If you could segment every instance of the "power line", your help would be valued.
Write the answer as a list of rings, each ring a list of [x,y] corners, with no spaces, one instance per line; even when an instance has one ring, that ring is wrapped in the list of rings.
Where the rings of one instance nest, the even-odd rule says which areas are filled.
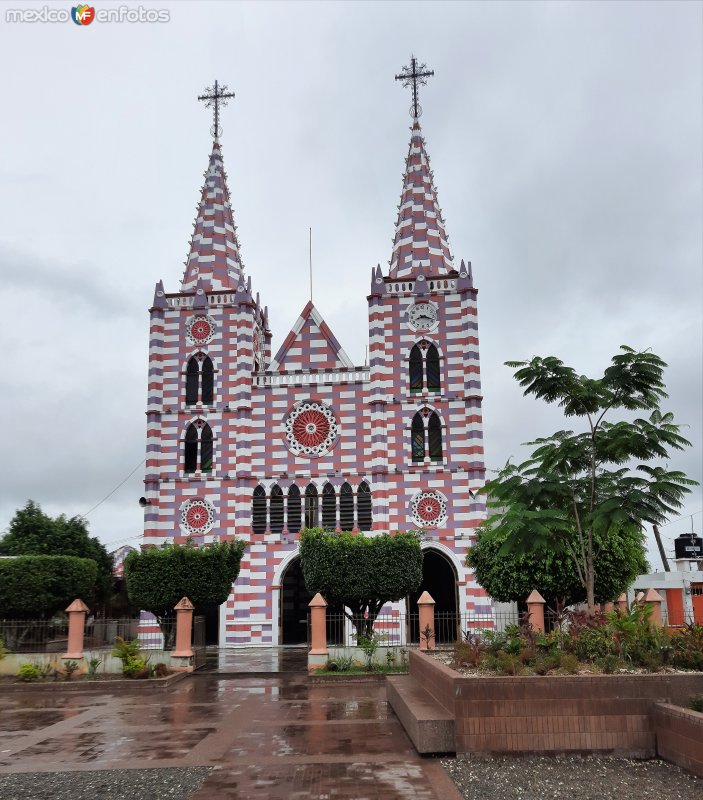
[[[146,458],[139,462],[123,480],[107,495],[84,514],[78,516],[84,519],[114,494],[117,490],[122,487],[136,471],[146,462]]]

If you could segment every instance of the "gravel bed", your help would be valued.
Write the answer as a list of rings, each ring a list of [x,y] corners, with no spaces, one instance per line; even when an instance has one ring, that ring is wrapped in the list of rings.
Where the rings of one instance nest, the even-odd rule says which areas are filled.
[[[134,800],[138,798],[149,798],[155,800],[189,800],[211,771],[208,767],[185,768],[123,769],[79,772],[25,773],[0,774],[0,798],[15,800]]]
[[[703,796],[703,780],[687,773],[678,767],[660,760],[638,761],[621,758],[589,756],[525,757],[500,757],[481,759],[442,759],[442,763],[466,800],[550,800],[554,799],[583,800],[700,800]]]

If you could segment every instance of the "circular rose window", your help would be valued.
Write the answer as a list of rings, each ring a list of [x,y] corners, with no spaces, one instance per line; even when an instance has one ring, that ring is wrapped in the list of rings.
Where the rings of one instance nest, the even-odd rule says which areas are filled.
[[[207,501],[199,500],[194,500],[186,503],[181,510],[181,523],[184,529],[190,533],[197,534],[203,534],[209,531],[212,527],[214,523],[214,509]]]
[[[187,332],[189,340],[193,343],[198,344],[206,344],[210,342],[214,336],[215,330],[215,326],[214,321],[208,316],[195,316],[189,322],[187,326]]]
[[[447,501],[441,493],[434,491],[418,493],[413,499],[411,504],[412,516],[414,523],[421,527],[437,527],[446,521],[447,517]]]
[[[328,451],[339,434],[339,428],[331,409],[320,403],[308,401],[297,405],[290,413],[284,423],[285,436],[289,447],[296,455],[304,455],[313,457],[322,455]]]

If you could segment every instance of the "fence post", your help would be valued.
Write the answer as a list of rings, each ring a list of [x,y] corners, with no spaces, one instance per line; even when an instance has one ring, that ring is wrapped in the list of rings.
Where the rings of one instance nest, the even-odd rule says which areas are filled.
[[[435,622],[434,613],[435,601],[427,591],[424,591],[418,600],[419,622],[420,650],[425,650],[432,649],[431,641],[435,638]],[[423,637],[423,631],[427,631],[428,627],[430,631],[429,635]]]
[[[328,656],[326,629],[326,613],[327,603],[319,592],[312,599],[309,604],[311,616],[311,647],[309,653],[311,655]]]
[[[622,613],[628,613],[628,603],[627,596],[624,592],[617,598],[617,606],[618,610]]]
[[[652,605],[651,624],[661,628],[663,624],[662,621],[662,597],[655,589],[649,588],[644,595],[642,602],[646,605]]]
[[[192,630],[194,606],[187,597],[183,597],[174,608],[177,614],[176,623],[176,644],[175,649],[172,653],[173,657],[193,657],[192,644]]]
[[[67,651],[61,658],[74,660],[83,658],[83,648],[86,616],[89,610],[88,606],[81,599],[76,599],[65,609],[68,616],[68,632]]]
[[[544,609],[546,602],[539,592],[535,589],[530,594],[527,599],[528,613],[528,619],[533,629],[540,631],[544,633],[545,627]]]

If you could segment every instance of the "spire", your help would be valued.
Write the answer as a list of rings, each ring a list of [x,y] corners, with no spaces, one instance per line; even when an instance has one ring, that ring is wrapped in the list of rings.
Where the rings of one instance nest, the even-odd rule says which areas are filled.
[[[219,141],[215,137],[203,187],[182,285],[182,291],[193,290],[200,279],[208,290],[236,289],[243,277],[243,266],[232,211]]]
[[[418,118],[414,118],[404,177],[389,274],[391,278],[414,277],[421,266],[428,275],[442,275],[454,269],[441,210],[439,206],[436,189]]]

